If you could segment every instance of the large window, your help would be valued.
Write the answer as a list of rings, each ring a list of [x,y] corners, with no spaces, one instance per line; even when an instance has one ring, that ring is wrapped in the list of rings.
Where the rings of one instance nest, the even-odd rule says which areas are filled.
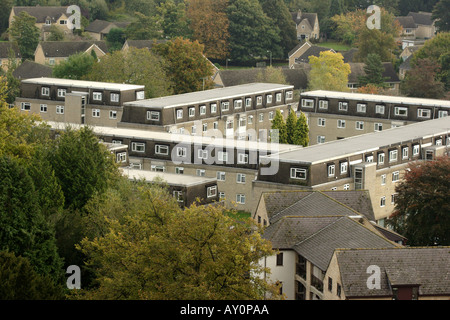
[[[131,144],[131,150],[134,152],[145,152],[145,143],[133,142]]]
[[[97,101],[101,101],[102,99],[102,93],[100,92],[93,92],[93,100]]]
[[[397,116],[407,116],[408,114],[408,109],[405,107],[395,107],[394,110],[394,114]]]
[[[307,177],[307,170],[302,168],[291,168],[290,173],[290,178],[297,179],[305,180]]]
[[[159,155],[168,155],[169,151],[169,147],[165,145],[155,145],[155,153]]]
[[[50,89],[47,87],[42,87],[41,92],[42,95],[45,96],[49,96],[50,94]]]
[[[310,99],[302,99],[302,107],[307,108],[313,108],[314,106],[314,100]]]

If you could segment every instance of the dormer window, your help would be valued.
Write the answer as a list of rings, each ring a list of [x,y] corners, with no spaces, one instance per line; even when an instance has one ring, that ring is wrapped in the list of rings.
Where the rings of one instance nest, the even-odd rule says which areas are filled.
[[[51,19],[47,18],[45,21],[45,25],[51,25]]]
[[[42,87],[41,90],[41,94],[44,96],[49,96],[50,92],[50,89],[47,87]]]
[[[93,95],[93,100],[97,101],[101,101],[102,99],[102,93],[100,92],[94,92]]]

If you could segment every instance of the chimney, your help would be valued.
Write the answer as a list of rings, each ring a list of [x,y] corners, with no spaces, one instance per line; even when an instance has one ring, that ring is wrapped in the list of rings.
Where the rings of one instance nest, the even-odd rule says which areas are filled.
[[[300,8],[297,13],[297,20],[300,20],[302,16],[302,12]]]

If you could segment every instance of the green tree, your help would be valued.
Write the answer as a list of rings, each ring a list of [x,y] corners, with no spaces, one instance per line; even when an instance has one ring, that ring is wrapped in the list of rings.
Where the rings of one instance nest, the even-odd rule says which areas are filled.
[[[99,62],[94,65],[90,73],[86,76],[86,80],[111,82],[133,84],[144,85],[146,98],[150,98],[168,95],[172,93],[171,86],[171,81],[164,68],[165,64],[164,59],[145,48],[139,49],[131,47],[126,52],[119,50],[108,54],[102,57]]]
[[[383,75],[385,69],[379,55],[375,53],[376,54],[369,54],[366,59],[364,69],[366,75],[359,77],[359,81],[362,87],[370,84],[374,85],[378,87],[385,87],[385,79],[386,79]]]
[[[388,222],[393,228],[397,232],[405,236],[408,240],[408,244],[412,246],[432,246],[439,245],[446,246],[450,245],[450,206],[448,200],[448,194],[450,190],[450,159],[447,157],[443,157],[434,161],[429,161],[411,165],[410,170],[405,171],[404,181],[396,186],[397,195],[395,205],[395,209]]]
[[[197,41],[191,41],[180,37],[167,42],[158,44],[153,46],[153,50],[163,58],[165,62],[164,69],[171,83],[171,88],[175,94],[204,90],[212,88],[213,84],[212,78],[213,74],[213,66],[209,60],[204,56],[204,46]]]
[[[276,113],[272,121],[271,130],[271,141],[279,143],[284,143],[282,144],[288,143],[287,129],[285,120],[280,110],[276,110]]]
[[[20,256],[16,256],[13,252],[0,251],[0,283],[2,284],[0,287],[0,300],[59,300],[64,298],[64,292],[60,286],[55,285],[51,278],[45,275],[41,275],[36,272],[30,263],[28,259]]]
[[[18,63],[13,49],[11,48],[8,56],[8,60],[6,66],[6,71],[0,67],[0,77],[3,76],[6,86],[6,94],[5,101],[10,104],[13,104],[17,97],[20,93],[20,80],[15,77],[13,73],[20,64]]]
[[[288,144],[294,144],[295,140],[295,134],[296,134],[295,130],[297,122],[298,121],[296,113],[294,110],[290,109],[289,112],[289,114],[286,120],[287,141]]]
[[[325,51],[326,52],[321,52],[319,57],[311,56],[309,57],[310,61],[311,69],[309,76],[309,83],[308,87],[311,90],[349,91],[347,86],[348,82],[348,76],[351,71],[349,64],[344,62],[342,54]]]
[[[282,68],[274,67],[270,66],[260,70],[259,71],[256,76],[256,82],[271,83],[283,84],[287,84],[287,81]]]
[[[109,32],[106,39],[108,46],[109,52],[113,52],[121,49],[126,39],[125,33],[124,29],[120,28],[112,28]],[[93,52],[95,51],[90,51]]]
[[[49,30],[50,34],[48,41],[63,41],[64,39],[64,33],[60,28],[53,24],[53,26],[52,24]]]
[[[14,2],[13,0],[5,0],[0,2],[0,35],[7,30],[9,22],[9,16],[11,12]]]
[[[24,11],[17,15],[13,20],[9,29],[9,33],[12,40],[17,42],[23,59],[29,59],[34,60],[34,53],[39,41],[40,34],[40,30],[36,26],[36,19]]]
[[[402,93],[412,97],[429,98],[439,99],[445,96],[445,85],[437,79],[437,75],[440,71],[440,67],[437,62],[429,58],[424,59],[418,59],[416,63],[413,64],[412,69],[408,71],[404,79],[401,84],[401,89]]]
[[[304,113],[302,111],[300,115],[298,118],[294,131],[293,140],[293,144],[298,145],[302,145],[300,146],[307,147],[309,144],[309,128],[307,123],[307,119]]]
[[[440,32],[446,32],[450,31],[450,0],[440,0],[436,5],[433,10],[432,15],[432,19],[436,21],[435,25]]]
[[[210,206],[192,206],[183,210],[179,208],[175,200],[165,189],[156,184],[150,185],[137,184],[133,197],[138,202],[133,205],[135,209],[123,211],[120,219],[102,219],[107,226],[105,235],[91,239],[85,238],[78,247],[89,257],[88,264],[96,266],[98,288],[83,292],[85,297],[95,299],[201,299],[209,300],[230,299],[262,299],[266,290],[270,290],[271,286],[259,275],[265,270],[256,263],[262,258],[273,253],[269,242],[263,239],[252,221],[238,221],[224,214],[225,208],[220,205]],[[108,210],[115,210],[111,203],[100,201],[97,206],[107,205]],[[123,206],[123,200],[116,198],[117,206]]]
[[[186,7],[184,2],[175,3],[173,0],[167,0],[159,5],[158,10],[162,20],[161,23],[161,27],[163,31],[164,38],[168,39],[172,39],[177,37],[190,38],[192,33],[189,27],[190,23],[187,17],[186,11]]]
[[[397,46],[393,36],[391,34],[385,33],[377,29],[373,29],[363,28],[358,37],[357,42],[358,51],[355,55],[355,58],[359,61],[364,61],[369,54],[378,54],[383,62],[393,61],[394,57],[393,52],[396,50]]]
[[[139,12],[135,13],[137,19],[125,28],[125,34],[127,39],[134,40],[146,40],[159,39],[161,38],[160,27],[160,18],[155,16],[147,16]]]
[[[280,45],[279,29],[273,22],[264,12],[258,0],[230,0],[227,11],[229,23],[229,31],[230,35],[229,42],[230,55],[232,60],[241,61],[253,61],[262,57],[268,57],[270,51],[273,57],[279,57],[284,58],[282,49]]]
[[[80,52],[73,55],[69,56],[68,60],[60,62],[59,64],[54,67],[52,73],[54,77],[59,78],[72,79],[81,80],[86,79],[87,75],[92,71],[93,67],[97,60],[90,54],[84,52]],[[94,50],[90,51],[94,53]]]

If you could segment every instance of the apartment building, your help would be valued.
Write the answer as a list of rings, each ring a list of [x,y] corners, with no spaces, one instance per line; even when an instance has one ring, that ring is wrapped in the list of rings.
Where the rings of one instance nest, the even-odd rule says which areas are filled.
[[[124,103],[124,107],[122,119],[118,126],[153,130],[166,131],[171,133],[206,134],[211,130],[218,130],[227,138],[234,138],[242,140],[267,140],[266,132],[271,128],[271,121],[275,115],[276,110],[280,110],[287,116],[290,109],[295,109],[297,104],[294,100],[293,93],[294,86],[268,83],[249,83],[241,85],[201,91],[150,99]]]
[[[304,190],[369,190],[376,221],[382,226],[394,208],[396,194],[395,187],[402,179],[411,162],[433,160],[440,156],[448,155],[448,150],[450,146],[450,117],[442,118],[414,123],[406,126],[361,135],[304,148],[261,157],[260,171],[268,164],[277,163],[279,171],[270,175],[259,173],[257,179],[254,183],[254,195],[258,196],[258,189],[276,188],[280,185],[291,185]]]
[[[448,300],[450,296],[450,280],[448,276],[450,272],[450,247],[402,247],[400,248],[340,249],[335,251],[331,260],[324,278],[324,299],[329,300]]]
[[[304,112],[308,119],[310,140],[311,145],[341,139],[362,134],[381,131],[387,129],[417,122],[444,117],[448,116],[450,109],[450,101],[446,100],[401,97],[393,96],[339,92],[318,90],[301,93],[300,101],[298,110]]]
[[[115,127],[122,117],[123,109],[123,103],[145,98],[144,91],[144,86],[112,83],[50,78],[30,78],[21,81],[21,95],[15,99],[15,106],[22,111],[38,114],[45,121],[67,122],[67,123],[109,126]]]

